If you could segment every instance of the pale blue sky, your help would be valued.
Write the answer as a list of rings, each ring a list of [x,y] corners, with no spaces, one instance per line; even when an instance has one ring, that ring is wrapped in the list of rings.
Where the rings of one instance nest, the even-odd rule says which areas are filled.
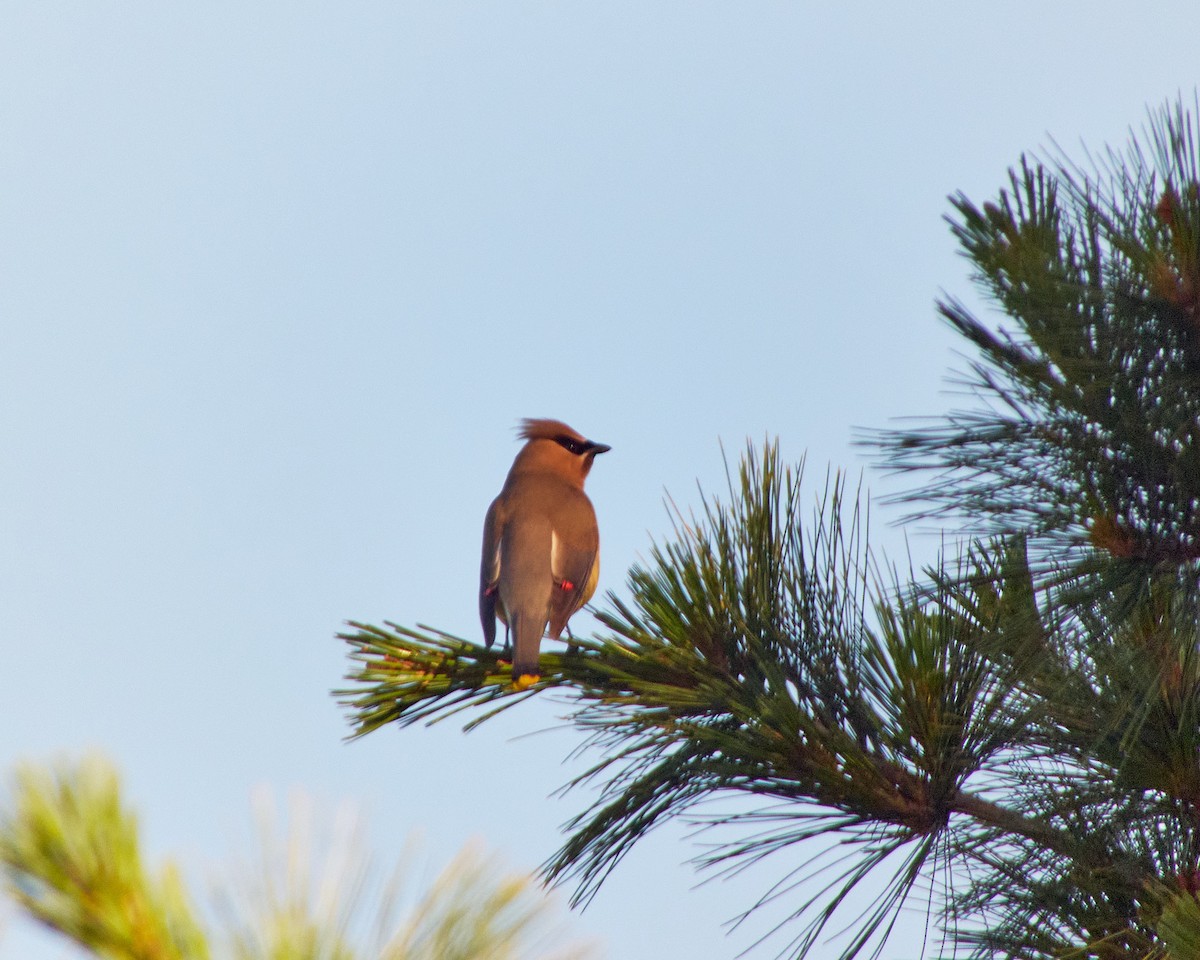
[[[379,732],[353,746],[330,695],[347,666],[336,632],[344,619],[418,621],[473,636],[480,522],[516,450],[512,429],[520,416],[555,416],[613,447],[589,480],[603,535],[602,589],[623,590],[623,573],[668,526],[663,490],[685,506],[724,483],[720,447],[777,434],[792,461],[807,451],[814,494],[828,463],[862,470],[852,429],[949,408],[941,379],[953,356],[932,304],[940,288],[966,295],[969,281],[942,218],[953,190],[988,199],[1019,155],[1048,141],[1121,144],[1147,107],[1192,88],[1200,6],[1190,2],[835,4],[792,2],[302,2],[8,2],[0,6],[0,604],[5,634],[0,650],[0,765],[99,746],[120,765],[153,854],[178,853],[197,882],[234,847],[257,783],[362,802],[383,856],[419,827],[442,859],[476,835],[530,869],[557,849],[559,827],[585,800],[548,798],[581,765],[561,762],[578,740],[570,731],[513,739],[553,724],[562,707],[532,704],[466,737],[455,727]],[[731,958],[763,931],[754,925],[725,939],[721,923],[752,903],[774,871],[695,889],[682,829],[654,834],[621,866],[574,928],[605,940],[611,959]],[[46,960],[74,954],[12,918],[0,941],[0,960]],[[885,955],[917,955],[919,921]],[[898,550],[901,539],[876,519],[880,543]]]

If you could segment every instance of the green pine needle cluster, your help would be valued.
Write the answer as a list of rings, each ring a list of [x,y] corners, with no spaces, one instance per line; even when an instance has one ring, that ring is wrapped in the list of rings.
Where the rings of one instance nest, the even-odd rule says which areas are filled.
[[[988,532],[1031,534],[1051,538],[1057,550],[1093,545],[1116,557],[1147,562],[1183,562],[1200,558],[1200,260],[1200,188],[1195,117],[1180,101],[1151,115],[1147,129],[1122,153],[1110,151],[1084,168],[1063,156],[1047,165],[1024,159],[996,200],[977,204],[961,194],[953,198],[952,228],[985,296],[1003,311],[1011,325],[994,329],[955,299],[940,302],[941,314],[978,352],[961,382],[985,402],[911,430],[881,433],[877,439],[888,467],[935,477],[907,496],[917,515],[969,516]]]

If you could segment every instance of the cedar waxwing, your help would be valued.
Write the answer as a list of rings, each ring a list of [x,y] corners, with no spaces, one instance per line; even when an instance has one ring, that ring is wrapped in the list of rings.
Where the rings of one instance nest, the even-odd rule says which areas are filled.
[[[513,640],[512,673],[515,684],[528,686],[539,674],[539,647],[548,625],[551,639],[558,639],[569,618],[591,598],[597,585],[599,536],[594,508],[582,489],[595,457],[611,447],[590,441],[559,420],[524,419],[518,434],[527,441],[515,459],[502,489],[487,511],[483,536],[479,601],[484,637],[489,648],[495,640],[497,615],[506,624]]]

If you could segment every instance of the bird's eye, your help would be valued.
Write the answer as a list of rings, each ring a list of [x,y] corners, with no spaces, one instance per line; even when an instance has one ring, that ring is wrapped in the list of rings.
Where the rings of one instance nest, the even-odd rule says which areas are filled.
[[[555,438],[555,442],[573,454],[578,455],[584,451],[585,445],[581,442],[569,436],[562,435]]]

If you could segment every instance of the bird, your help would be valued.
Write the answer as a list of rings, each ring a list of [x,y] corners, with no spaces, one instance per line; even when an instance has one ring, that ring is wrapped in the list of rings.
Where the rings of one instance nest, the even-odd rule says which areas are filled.
[[[599,534],[595,511],[583,488],[596,456],[612,448],[588,439],[561,421],[550,419],[523,419],[517,433],[526,442],[516,456],[499,495],[491,503],[484,522],[479,595],[480,616],[487,648],[495,642],[497,617],[505,624],[512,641],[512,674],[514,685],[525,689],[540,678],[539,648],[548,626],[550,638],[557,640],[569,620],[594,594],[599,574]]]

